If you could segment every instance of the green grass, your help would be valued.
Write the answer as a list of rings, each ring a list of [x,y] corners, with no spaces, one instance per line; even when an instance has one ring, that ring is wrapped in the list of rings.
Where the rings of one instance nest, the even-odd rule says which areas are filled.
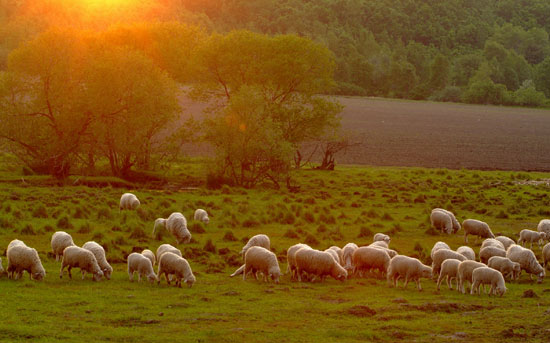
[[[349,280],[343,283],[330,279],[323,283],[294,283],[285,275],[279,285],[228,277],[242,263],[239,253],[246,239],[258,233],[268,234],[282,269],[286,270],[285,249],[293,244],[306,241],[321,249],[350,242],[369,244],[375,232],[387,232],[393,237],[390,246],[400,253],[427,259],[433,243],[443,239],[454,249],[463,244],[462,231],[452,237],[429,231],[429,212],[434,207],[444,207],[455,212],[458,219],[475,218],[488,222],[494,232],[516,238],[522,228],[535,228],[539,220],[550,216],[550,200],[547,186],[519,185],[515,181],[550,178],[550,174],[410,168],[340,167],[334,172],[303,170],[296,175],[301,191],[295,194],[263,187],[252,190],[223,187],[218,190],[199,189],[92,188],[81,185],[63,187],[48,185],[47,178],[34,176],[22,182],[17,168],[8,163],[0,172],[0,246],[5,248],[13,238],[21,239],[38,250],[48,274],[43,282],[31,282],[26,275],[18,283],[0,276],[0,341],[56,342],[82,340],[129,342],[154,342],[172,339],[207,342],[341,342],[370,341],[393,342],[471,341],[480,342],[512,341],[547,342],[550,319],[549,280],[541,284],[532,283],[524,273],[519,283],[508,284],[508,293],[502,298],[463,295],[444,287],[437,293],[434,281],[422,280],[424,292],[418,292],[412,283],[407,289],[388,288],[384,280],[370,278]],[[175,245],[175,240],[166,233],[157,241],[150,236],[155,218],[164,217],[174,211],[181,211],[187,218],[194,237],[190,244],[179,246],[195,272],[197,281],[193,288],[176,289],[162,282],[160,286],[127,281],[125,258],[131,251],[147,248],[154,250],[164,242]],[[51,233],[58,230],[68,231],[78,246],[92,239],[103,245],[115,269],[112,281],[92,282],[89,275],[83,282],[75,271],[72,280],[59,278],[60,264],[49,254]],[[138,211],[118,213],[118,198],[125,191],[133,191],[143,204]],[[195,223],[192,218],[195,208],[206,208],[211,219],[209,226]],[[526,289],[533,289],[539,298],[521,298]],[[201,178],[202,169],[191,165],[195,179]],[[480,242],[470,237],[470,244],[478,253]],[[538,245],[534,252],[540,257]]]

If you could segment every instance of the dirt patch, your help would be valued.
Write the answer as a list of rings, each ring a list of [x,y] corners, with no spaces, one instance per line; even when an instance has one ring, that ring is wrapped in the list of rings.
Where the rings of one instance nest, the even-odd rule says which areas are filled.
[[[363,305],[358,305],[350,308],[347,311],[348,314],[359,317],[370,317],[375,315],[376,311],[367,306]]]
[[[443,302],[441,303],[425,303],[421,305],[401,304],[402,308],[403,307],[409,308],[424,312],[440,312],[451,313],[462,312],[475,311],[485,309],[490,310],[494,308],[494,306],[486,306],[471,304],[467,304],[451,303]]]
[[[326,302],[336,304],[345,303],[343,302],[348,302],[350,301],[345,299],[339,298],[334,298],[329,296],[323,295],[324,296],[320,296],[319,299]]]
[[[524,291],[522,297],[523,298],[539,298],[539,296],[531,289],[527,289],[529,290]]]

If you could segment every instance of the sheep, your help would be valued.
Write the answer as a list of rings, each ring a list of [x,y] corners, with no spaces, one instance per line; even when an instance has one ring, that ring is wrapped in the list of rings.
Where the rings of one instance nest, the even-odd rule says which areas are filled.
[[[22,241],[16,240],[17,242],[12,241],[6,252],[8,263],[7,270],[8,278],[19,279],[22,275],[23,271],[27,271],[31,279],[39,281],[45,277],[46,273],[36,249],[28,247]]]
[[[370,244],[369,246],[374,247],[379,247],[387,249],[389,248],[388,245],[389,244],[385,241],[381,241],[376,241]]]
[[[344,264],[343,257],[343,252],[341,248],[337,246],[332,246],[328,248],[335,251],[336,251],[339,257],[339,261],[338,261],[340,265],[342,265]]]
[[[386,248],[379,246],[370,244],[369,247],[375,248],[386,251],[390,257],[391,258],[392,258],[398,255],[397,251],[392,249]]]
[[[550,261],[550,243],[548,243],[543,247],[542,251],[542,255],[543,263],[544,268],[547,268],[548,266],[547,262]]]
[[[150,282],[158,281],[158,276],[154,273],[153,266],[150,259],[142,254],[134,252],[129,255],[127,259],[127,269],[130,281],[133,282],[134,274],[136,271],[138,274],[138,282],[141,282],[141,277],[143,276],[147,277]]]
[[[388,235],[381,233],[376,233],[373,238],[373,242],[382,241],[387,242],[385,243],[389,244],[391,239]]]
[[[329,275],[337,280],[344,281],[348,275],[347,271],[339,264],[335,260],[329,253],[307,248],[300,248],[295,254],[298,281],[302,282],[302,273],[305,272],[316,277],[320,277],[320,282],[324,281],[325,277]]]
[[[264,281],[267,282],[269,276],[275,283],[279,283],[280,273],[281,275],[280,269],[276,255],[268,249],[259,246],[255,246],[248,249],[245,255],[245,266],[243,272],[243,280],[246,280],[246,276],[248,272],[252,272],[257,280],[257,272],[262,272],[264,276]]]
[[[519,236],[518,243],[525,247],[525,242],[529,242],[530,243],[530,247],[532,250],[532,246],[533,242],[538,242],[539,246],[539,249],[542,245],[543,241],[548,239],[548,235],[544,232],[540,232],[526,229],[522,229],[524,230],[521,230]]]
[[[451,250],[444,249],[440,249],[435,252],[433,256],[432,269],[433,275],[436,276],[440,273],[441,265],[444,260],[451,259],[456,259],[460,261],[462,261],[466,260],[466,257],[459,253]]]
[[[8,246],[6,250],[6,254],[9,249],[16,246],[25,246],[26,248],[26,244],[22,241],[17,239],[13,239],[8,245]]]
[[[542,219],[539,223],[537,227],[537,231],[541,232],[545,232],[548,237],[550,237],[550,219]]]
[[[360,247],[353,252],[352,258],[354,267],[353,272],[354,275],[358,275],[362,277],[363,271],[369,271],[373,269],[377,269],[384,274],[386,273],[391,259],[388,253],[384,250],[379,248],[371,247]]]
[[[506,249],[503,243],[495,238],[486,238],[482,243],[480,247],[480,249],[490,246],[496,247],[503,250],[507,250]]]
[[[420,282],[420,277],[428,278],[432,278],[432,268],[423,264],[420,260],[410,257],[402,255],[399,255],[391,259],[388,270],[387,277],[388,286],[393,286],[397,287],[399,278],[403,276],[405,277],[405,282],[403,287],[406,288],[409,280],[413,280],[417,283],[417,288],[420,292],[422,289]]]
[[[103,247],[94,241],[90,241],[86,243],[81,247],[92,252],[96,258],[96,260],[102,271],[106,279],[110,280],[113,269],[106,259],[105,251]]]
[[[451,217],[445,212],[443,211],[437,210],[433,210],[430,215],[430,220],[432,227],[433,227],[437,230],[442,230],[440,231],[445,232],[450,235],[453,231],[453,225]]]
[[[353,263],[352,256],[354,251],[358,248],[357,244],[353,243],[347,243],[342,249],[343,266],[349,276],[352,273],[353,269]]]
[[[75,246],[70,246],[65,249],[63,253],[62,264],[60,271],[60,278],[62,278],[64,268],[68,266],[68,275],[72,280],[71,269],[74,268],[80,268],[83,280],[84,280],[86,272],[92,273],[94,281],[99,281],[103,276],[103,272],[99,266],[95,256],[92,252],[86,249]]]
[[[441,211],[446,213],[451,218],[452,222],[452,233],[456,233],[457,232],[461,229],[461,225],[460,224],[456,218],[453,212],[440,208],[435,208],[431,211]]]
[[[299,243],[292,246],[287,249],[287,269],[286,273],[291,273],[291,280],[295,280],[297,275],[296,274],[296,263],[295,256],[296,252],[302,248],[307,248],[312,249],[309,245],[301,243]],[[335,249],[330,249],[333,250]]]
[[[458,291],[465,294],[465,289],[464,285],[467,280],[472,285],[472,274],[475,269],[482,267],[487,267],[483,263],[475,261],[469,260],[465,260],[459,264],[458,269],[457,275],[458,283]]]
[[[481,263],[487,264],[488,260],[492,257],[495,256],[506,257],[506,251],[497,247],[493,246],[488,246],[481,249],[480,248],[479,257]]]
[[[331,255],[338,264],[340,264],[340,259],[337,252],[335,250],[328,248],[323,251],[331,254]]]
[[[166,244],[166,243],[159,246],[156,251],[156,261],[160,261],[161,255],[167,252],[171,252],[181,257],[182,257],[182,254],[180,250],[169,244]]]
[[[472,280],[473,282],[470,294],[480,293],[480,289],[481,285],[490,284],[491,286],[489,291],[489,295],[493,294],[501,296],[504,295],[507,290],[503,276],[501,272],[492,268],[488,267],[479,267],[474,270],[472,274]]]
[[[0,257],[0,274],[3,274],[4,272],[3,265],[2,264],[2,260]]]
[[[441,265],[441,269],[439,277],[437,283],[437,290],[440,291],[440,285],[444,277],[446,277],[447,284],[449,289],[452,289],[452,279],[457,279],[458,269],[459,264],[460,265],[461,261],[454,259],[448,259],[443,261]],[[458,287],[458,280],[457,282],[457,289]]]
[[[495,237],[487,223],[474,219],[466,219],[462,224],[464,231],[464,237],[465,243],[468,243],[467,238],[468,235],[475,235],[484,238],[495,238]]]
[[[455,251],[461,254],[469,260],[475,260],[475,253],[473,249],[467,246],[461,246]]]
[[[134,194],[130,193],[125,193],[121,195],[119,207],[119,212],[122,210],[135,210],[140,206],[140,202],[139,200]]]
[[[254,246],[259,246],[264,248],[270,250],[270,240],[268,236],[264,234],[259,234],[250,238],[247,243],[242,249],[240,253],[243,257],[244,259],[246,251],[250,248]]]
[[[186,259],[171,252],[167,252],[163,253],[158,262],[158,279],[157,283],[160,284],[161,280],[161,276],[164,274],[166,280],[169,285],[171,281],[169,275],[174,275],[176,279],[176,286],[181,288],[181,283],[182,279],[188,286],[190,289],[196,281],[196,279],[187,260]]]
[[[431,253],[430,255],[432,260],[433,260],[433,256],[435,252],[441,249],[451,250],[449,246],[445,243],[441,241],[439,241],[435,243],[431,251]]]
[[[187,222],[186,218],[182,214],[178,212],[173,212],[167,219],[161,218],[156,218],[153,231],[153,237],[155,237],[155,233],[158,227],[162,226],[170,233],[176,238],[176,244],[185,243],[189,243],[191,239],[191,234],[187,227]]]
[[[487,265],[492,268],[498,270],[502,273],[505,278],[508,277],[512,280],[514,280],[518,278],[521,271],[521,267],[519,263],[511,261],[511,260],[505,257],[498,256],[494,256],[489,259]]]
[[[140,253],[144,256],[150,260],[153,267],[156,263],[156,257],[154,253],[150,250],[149,249],[145,249]],[[180,253],[181,255],[181,252]]]
[[[194,214],[194,220],[204,222],[202,223],[207,224],[209,223],[209,219],[208,214],[204,209],[197,209]]]
[[[515,241],[508,237],[504,236],[499,236],[495,237],[495,239],[502,243],[504,247],[505,250],[507,250],[510,245],[515,244]]]
[[[71,235],[63,231],[57,231],[52,235],[51,244],[52,249],[53,253],[55,256],[56,261],[59,261],[59,257],[62,256],[63,252],[64,249],[69,246],[73,246],[75,245],[71,236]]]
[[[516,244],[514,244],[507,249],[506,255],[511,261],[519,263],[521,267],[521,270],[525,270],[526,272],[530,274],[530,278],[532,279],[532,274],[536,274],[538,277],[537,283],[541,283],[545,276],[545,272],[544,268],[540,265],[534,253],[529,249],[524,248]]]

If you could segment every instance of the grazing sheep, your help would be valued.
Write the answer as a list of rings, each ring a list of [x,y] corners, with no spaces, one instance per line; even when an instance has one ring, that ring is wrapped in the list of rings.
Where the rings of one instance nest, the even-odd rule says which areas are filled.
[[[388,245],[389,244],[385,241],[376,241],[372,243],[368,246],[375,247],[379,247],[387,249],[389,248]]]
[[[307,248],[300,248],[295,254],[298,281],[302,282],[302,273],[305,272],[312,276],[319,277],[322,283],[327,275],[328,275],[337,280],[344,281],[348,275],[346,270],[339,264],[335,260],[329,253]]]
[[[470,294],[480,293],[480,289],[481,285],[490,284],[491,286],[489,291],[489,295],[496,295],[503,296],[507,290],[503,276],[500,271],[494,269],[489,267],[479,267],[474,270],[472,274],[472,280],[473,282]]]
[[[154,253],[152,251],[148,249],[145,249],[140,253],[151,261],[152,266],[154,266],[156,262],[156,258]],[[181,252],[180,253],[181,255]]]
[[[390,236],[387,235],[382,233],[376,233],[373,238],[373,242],[382,241],[387,242],[385,243],[389,244],[391,239]]]
[[[546,269],[548,266],[547,262],[550,261],[550,243],[548,243],[543,247],[542,252],[543,265]]]
[[[343,266],[349,276],[351,276],[351,274],[353,270],[353,259],[352,261],[353,252],[358,248],[357,244],[353,243],[347,243],[342,249]]]
[[[456,259],[460,261],[462,261],[466,260],[466,257],[459,253],[451,250],[444,249],[440,249],[435,252],[433,256],[432,265],[432,271],[434,276],[436,276],[440,273],[441,265],[445,260],[450,259]]]
[[[340,259],[337,252],[335,250],[328,248],[323,251],[331,254],[331,255],[338,264],[340,264]]]
[[[8,245],[8,246],[6,250],[6,254],[9,249],[16,246],[25,246],[26,248],[26,244],[22,241],[17,239],[13,239]]]
[[[449,246],[445,243],[441,241],[439,241],[435,243],[431,251],[431,253],[430,255],[432,260],[433,260],[433,256],[435,252],[441,249],[451,250]]]
[[[62,279],[64,267],[68,267],[68,274],[69,278],[72,278],[71,271],[72,268],[80,268],[83,280],[84,280],[86,272],[92,273],[94,281],[99,281],[103,276],[103,272],[100,267],[94,254],[90,251],[86,249],[75,246],[70,246],[65,249],[63,253],[62,264],[60,271],[60,277]]]
[[[16,280],[21,278],[23,271],[27,271],[31,279],[39,281],[43,279],[46,274],[37,251],[33,248],[27,247],[22,241],[16,240],[17,242],[12,241],[6,253],[8,262],[7,268],[8,278],[12,278]]]
[[[71,236],[71,235],[63,231],[57,231],[52,235],[51,244],[52,249],[54,256],[55,254],[56,261],[59,261],[59,257],[62,256],[63,252],[64,249],[69,246],[73,246],[75,245]]]
[[[422,290],[420,282],[420,277],[428,278],[432,278],[432,268],[423,264],[420,260],[410,257],[402,255],[399,255],[391,259],[387,275],[387,279],[388,285],[397,287],[399,278],[403,276],[405,277],[404,289],[406,288],[409,280],[413,280],[417,283],[417,288],[420,292]]]
[[[461,225],[460,224],[456,218],[453,212],[440,208],[436,208],[431,211],[442,211],[449,215],[452,221],[452,233],[456,233],[457,232],[461,229]]]
[[[516,244],[515,241],[508,237],[504,236],[499,236],[495,237],[495,239],[502,243],[504,247],[504,250],[507,250],[509,246],[513,245],[511,244]]]
[[[480,262],[469,260],[465,260],[459,264],[458,269],[457,277],[458,281],[458,291],[465,294],[465,288],[464,286],[466,281],[472,284],[472,272],[477,268],[483,267],[487,266]]]
[[[209,222],[209,218],[207,212],[203,209],[197,209],[194,214],[194,220],[203,222],[204,224],[208,224]]]
[[[287,249],[287,273],[291,272],[291,280],[295,280],[297,279],[296,270],[296,261],[295,256],[296,252],[302,248],[307,248],[312,249],[309,245],[301,243],[299,243],[292,246]],[[234,276],[233,274],[230,276]]]
[[[464,239],[467,244],[467,237],[470,233],[470,235],[475,235],[484,238],[495,238],[495,237],[487,223],[474,219],[467,219],[463,222],[462,226],[464,230]]]
[[[125,193],[121,196],[120,201],[119,208],[119,212],[122,210],[135,210],[140,206],[140,202],[136,196],[134,194],[130,193]]]
[[[250,248],[254,246],[259,246],[264,248],[268,250],[270,250],[270,240],[268,236],[264,234],[259,234],[250,238],[247,243],[242,249],[240,253],[243,257],[244,258],[246,251]]]
[[[496,247],[503,250],[506,250],[504,244],[495,238],[486,238],[482,243],[480,249],[491,246]]]
[[[538,242],[539,246],[540,247],[541,247],[543,242],[549,238],[545,232],[540,232],[526,229],[522,229],[524,230],[521,230],[519,236],[518,243],[525,247],[525,242],[529,242],[530,244],[530,249],[532,249],[532,246],[533,242]]]
[[[257,273],[262,272],[264,276],[264,281],[267,282],[269,276],[275,283],[279,283],[279,278],[281,273],[276,255],[268,249],[259,246],[255,246],[248,249],[245,255],[245,266],[243,272],[243,280],[246,280],[246,276],[248,272],[252,272],[257,280]]]
[[[451,217],[445,212],[440,210],[433,210],[430,215],[430,220],[432,227],[433,227],[437,230],[441,230],[442,234],[443,233],[451,234],[453,231],[453,226]]]
[[[507,249],[506,255],[511,261],[519,263],[521,267],[521,270],[525,270],[526,272],[530,274],[530,278],[532,279],[532,274],[536,274],[538,277],[537,283],[541,283],[545,276],[545,272],[544,268],[540,265],[534,253],[529,249],[524,248],[516,244],[514,244]]]
[[[505,257],[497,256],[492,256],[488,261],[487,266],[500,271],[505,278],[508,277],[512,280],[516,280],[521,272],[521,267],[519,263],[511,261],[511,260]]]
[[[388,253],[384,250],[379,248],[371,247],[360,247],[355,250],[352,256],[353,264],[354,265],[353,274],[362,277],[364,271],[370,272],[373,269],[378,269],[381,273],[386,274],[391,259]]]
[[[94,241],[90,241],[86,243],[81,247],[92,252],[96,258],[97,262],[101,269],[106,279],[110,280],[113,269],[106,259],[105,251],[103,247]]]
[[[3,265],[2,264],[2,260],[0,257],[0,274],[3,274],[4,272]]]
[[[550,236],[550,219],[542,219],[539,223],[537,227],[537,231],[546,233],[549,238]]]
[[[155,237],[155,233],[158,227],[163,226],[167,231],[173,235],[176,239],[177,244],[184,243],[189,243],[191,239],[191,234],[187,227],[187,222],[186,218],[182,214],[178,212],[173,212],[167,219],[159,218],[156,219],[153,231],[153,237]]]
[[[382,247],[377,245],[372,245],[372,244],[368,246],[370,247],[380,249],[386,251],[390,257],[391,258],[392,258],[398,255],[397,251],[392,249]]]
[[[182,257],[182,254],[180,250],[169,244],[163,244],[159,246],[156,251],[156,261],[160,261],[161,255],[167,252],[171,252],[181,257]]]
[[[129,255],[127,259],[127,269],[130,281],[133,282],[134,274],[136,271],[138,274],[138,282],[141,282],[141,276],[147,277],[150,282],[159,281],[158,276],[154,273],[153,266],[149,258],[141,254],[133,252]]]
[[[492,257],[495,256],[506,257],[506,251],[497,247],[493,246],[487,246],[483,248],[481,248],[479,254],[480,262],[487,264],[488,260]]]
[[[343,252],[341,248],[337,246],[332,246],[328,248],[335,251],[336,251],[339,257],[339,264],[342,265],[344,264],[343,257]]]
[[[196,281],[196,279],[187,260],[186,259],[171,252],[167,252],[162,254],[161,258],[158,261],[158,284],[160,284],[162,274],[164,274],[166,280],[169,285],[171,281],[169,275],[174,275],[176,279],[176,286],[181,288],[181,283],[182,279],[188,286],[190,289]]]
[[[461,246],[455,251],[457,252],[460,254],[461,254],[469,260],[475,260],[475,253],[473,249],[467,246]]]
[[[458,269],[459,264],[460,265],[461,261],[454,259],[446,259],[441,265],[441,269],[439,277],[437,283],[437,290],[440,291],[440,285],[444,277],[446,277],[447,284],[449,289],[452,289],[452,279],[457,279]],[[458,287],[458,280],[457,282],[457,289]]]

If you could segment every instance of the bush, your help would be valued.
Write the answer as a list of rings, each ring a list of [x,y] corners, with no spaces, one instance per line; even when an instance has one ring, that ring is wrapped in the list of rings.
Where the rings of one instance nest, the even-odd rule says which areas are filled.
[[[360,231],[357,237],[358,238],[362,238],[369,237],[373,236],[373,232],[368,228],[366,227],[362,227],[361,226]]]
[[[315,236],[314,236],[310,233],[308,233],[304,241],[307,244],[311,246],[315,246],[319,245],[319,242]]]
[[[85,223],[81,225],[79,229],[78,228],[77,233],[86,234],[91,232],[91,228],[89,223],[87,222],[85,222]]]
[[[57,223],[57,227],[61,229],[71,229],[74,227],[70,222],[67,216],[64,216],[60,218]]]
[[[43,206],[45,205],[41,205],[35,209],[32,214],[33,217],[36,218],[48,218],[48,214],[46,208]]]
[[[430,95],[429,100],[435,101],[448,102],[460,102],[462,94],[462,91],[460,87],[454,86],[448,86],[443,89],[437,92],[431,96]]]
[[[246,219],[242,224],[243,227],[248,228],[257,227],[261,224],[259,222],[253,219]]]
[[[50,225],[45,225],[43,229],[46,232],[53,232],[56,230]]]
[[[147,235],[145,231],[140,227],[135,227],[132,231],[129,237],[129,238],[134,239],[143,239],[147,238]]]
[[[20,230],[20,234],[25,235],[36,235],[36,231],[35,233],[34,229],[31,224],[28,224]]]
[[[201,234],[206,232],[204,228],[204,224],[201,222],[193,222],[193,223],[189,225],[189,228],[190,232],[198,234]]]
[[[283,236],[284,237],[294,239],[298,239],[299,237],[299,236],[294,230],[290,229],[288,229]]]
[[[315,218],[314,214],[310,212],[305,212],[304,214],[304,218],[306,221],[306,222],[310,223],[314,223],[316,221]]]

